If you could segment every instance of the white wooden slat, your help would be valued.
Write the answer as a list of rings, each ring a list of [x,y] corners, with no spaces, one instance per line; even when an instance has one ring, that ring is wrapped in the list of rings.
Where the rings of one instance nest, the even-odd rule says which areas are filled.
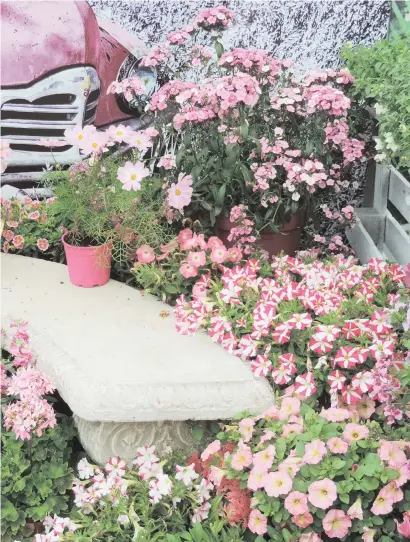
[[[388,198],[408,222],[410,222],[410,182],[398,171],[392,167],[391,169],[389,187],[389,194]]]
[[[371,258],[384,259],[383,256],[367,231],[359,218],[353,228],[346,231],[346,235],[352,248],[355,252],[360,262],[363,264],[367,263]]]
[[[376,168],[374,190],[374,201],[373,206],[376,211],[383,217],[384,217],[387,209],[387,205],[389,189],[390,168],[383,164],[377,163]]]
[[[382,252],[384,259],[388,260],[392,262],[396,262],[397,263],[395,258],[386,245],[383,245]]]
[[[402,227],[392,215],[387,211],[385,233],[385,240],[384,242],[388,249],[394,257],[395,261],[402,265],[410,264],[410,236],[406,233]]]

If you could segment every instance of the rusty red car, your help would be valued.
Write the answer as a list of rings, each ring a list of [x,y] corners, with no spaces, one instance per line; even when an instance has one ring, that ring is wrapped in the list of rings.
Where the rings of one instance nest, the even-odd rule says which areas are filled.
[[[38,180],[47,164],[53,163],[54,159],[64,167],[81,159],[78,149],[69,145],[54,148],[52,156],[49,148],[36,144],[41,138],[50,138],[64,140],[64,131],[72,126],[93,124],[99,129],[115,123],[130,124],[134,130],[141,126],[141,122],[129,109],[125,100],[112,94],[107,94],[107,88],[112,81],[132,77],[143,77],[148,93],[156,88],[156,71],[139,65],[147,49],[143,42],[112,22],[97,18],[89,4],[84,1],[5,1],[1,6],[1,118],[2,137],[9,142],[12,153],[6,170],[2,176],[2,183],[13,184]]]

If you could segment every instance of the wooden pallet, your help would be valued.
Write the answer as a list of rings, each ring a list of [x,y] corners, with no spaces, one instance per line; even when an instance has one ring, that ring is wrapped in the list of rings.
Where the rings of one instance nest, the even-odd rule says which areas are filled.
[[[373,179],[371,170],[366,185],[366,190],[363,207],[357,210],[358,222],[353,228],[347,231],[347,237],[358,258],[362,263],[366,263],[372,258],[386,259],[404,265],[410,263],[410,184],[402,174],[393,167],[380,164],[375,164]]]

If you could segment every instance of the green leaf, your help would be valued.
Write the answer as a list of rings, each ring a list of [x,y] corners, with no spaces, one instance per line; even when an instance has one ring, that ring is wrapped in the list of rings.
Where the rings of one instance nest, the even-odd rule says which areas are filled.
[[[400,474],[397,470],[391,468],[387,468],[385,469],[385,473],[387,476],[389,481],[399,478]]]
[[[285,542],[287,542],[289,541],[291,537],[291,532],[286,529],[282,529],[282,535]]]
[[[252,176],[250,172],[250,171],[245,164],[241,163],[240,165],[240,169],[244,180],[246,182],[251,182],[252,180]]]
[[[247,123],[246,122],[242,124],[240,128],[240,132],[243,139],[246,140],[248,136],[249,131],[249,127]]]
[[[201,442],[203,439],[204,431],[202,427],[195,426],[192,430],[192,434],[194,439],[199,442]]]
[[[218,59],[220,59],[224,52],[224,48],[222,43],[219,41],[215,41],[215,49],[217,56]]]
[[[1,499],[1,509],[2,521],[13,522],[17,520],[18,518],[18,513],[16,509],[12,503],[5,497],[2,494]]]
[[[223,206],[225,197],[226,189],[226,184],[224,184],[219,188],[215,201],[215,216],[217,216],[221,213]]]

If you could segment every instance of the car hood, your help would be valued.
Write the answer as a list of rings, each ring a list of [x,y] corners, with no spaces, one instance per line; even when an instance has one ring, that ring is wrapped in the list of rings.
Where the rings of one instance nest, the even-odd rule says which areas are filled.
[[[74,65],[83,64],[91,65],[97,68],[100,48],[100,35],[96,18],[90,6],[85,2],[63,1],[46,2],[40,1],[2,1],[1,12],[1,87],[27,85],[40,78],[49,72]]]

